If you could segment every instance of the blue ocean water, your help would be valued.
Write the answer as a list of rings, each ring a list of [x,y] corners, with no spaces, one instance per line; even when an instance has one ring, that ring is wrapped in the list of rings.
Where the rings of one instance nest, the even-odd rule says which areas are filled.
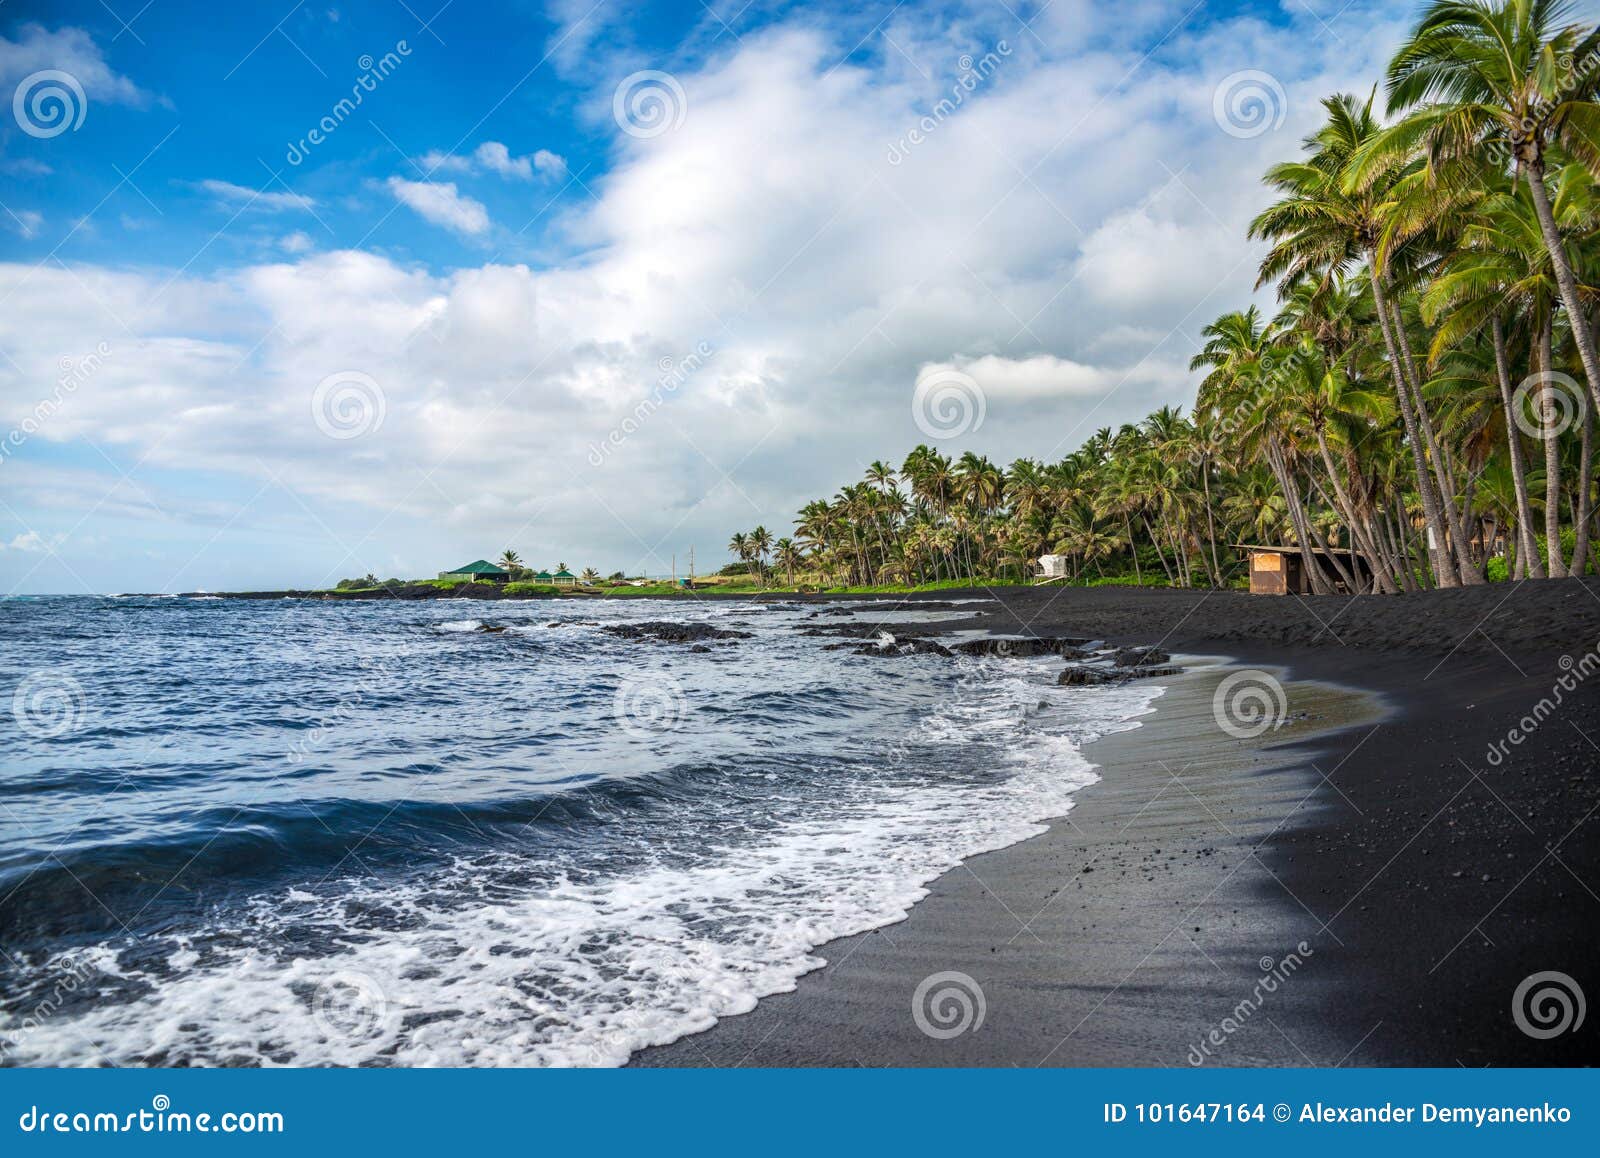
[[[235,601],[207,598],[41,597],[0,600],[0,715],[7,730],[0,794],[0,1064],[329,1065],[608,1065],[742,1011],[824,963],[814,950],[831,939],[900,920],[934,877],[963,858],[1034,835],[1096,777],[1080,746],[1148,711],[1159,687],[1057,688],[1058,659],[859,658],[802,629],[841,621],[790,603]],[[603,625],[664,618],[749,632],[751,637],[689,646],[614,637]],[[862,611],[852,622],[912,623],[952,613]]]

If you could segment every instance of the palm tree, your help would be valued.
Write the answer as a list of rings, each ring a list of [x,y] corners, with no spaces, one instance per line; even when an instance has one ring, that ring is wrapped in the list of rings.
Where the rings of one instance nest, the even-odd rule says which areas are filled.
[[[1600,407],[1600,366],[1593,333],[1585,326],[1578,286],[1547,187],[1546,173],[1552,149],[1558,149],[1600,172],[1600,107],[1596,103],[1600,31],[1565,22],[1573,9],[1563,0],[1433,0],[1389,67],[1387,81],[1389,114],[1410,114],[1369,144],[1351,177],[1363,183],[1394,156],[1422,148],[1434,170],[1490,150],[1508,156],[1528,187],[1545,244],[1549,250],[1562,305],[1574,322],[1573,330],[1592,402]]]
[[[1370,172],[1357,190],[1349,188],[1356,158],[1383,131],[1372,111],[1371,98],[1363,103],[1347,93],[1324,99],[1327,122],[1304,143],[1309,155],[1303,160],[1273,166],[1265,180],[1286,195],[1250,223],[1249,236],[1275,242],[1262,264],[1258,285],[1278,277],[1281,295],[1307,277],[1326,281],[1365,261],[1397,397],[1405,426],[1428,530],[1435,545],[1434,568],[1442,587],[1480,581],[1460,532],[1448,535],[1446,519],[1456,522],[1447,497],[1451,488],[1430,474],[1427,450],[1432,438],[1426,408],[1402,360],[1403,320],[1391,301],[1378,248],[1384,233],[1386,200],[1404,167],[1396,163]],[[1441,469],[1435,454],[1434,471]]]
[[[786,584],[791,587],[795,585],[794,573],[803,563],[802,549],[789,537],[780,537],[775,544],[774,562],[785,570]]]
[[[586,567],[581,574],[580,578],[582,583],[587,586],[593,586],[600,578],[599,572],[592,567]]]
[[[522,561],[518,553],[507,547],[498,561],[498,565],[508,572],[516,572],[522,569]]]
[[[730,540],[728,547],[729,552],[740,562],[746,565],[747,571],[751,555],[751,548],[749,538],[744,532],[735,532]]]

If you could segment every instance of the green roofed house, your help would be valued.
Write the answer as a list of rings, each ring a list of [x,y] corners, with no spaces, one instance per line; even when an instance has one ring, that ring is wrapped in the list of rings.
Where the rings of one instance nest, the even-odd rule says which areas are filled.
[[[551,575],[549,581],[558,586],[575,586],[577,583],[577,578],[573,573],[564,568]]]
[[[503,582],[510,576],[507,570],[485,560],[480,559],[453,570],[440,572],[438,577],[443,580]]]

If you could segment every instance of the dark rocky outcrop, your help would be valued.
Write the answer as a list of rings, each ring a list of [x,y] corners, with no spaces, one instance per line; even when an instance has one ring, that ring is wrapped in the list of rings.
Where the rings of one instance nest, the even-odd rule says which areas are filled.
[[[962,654],[977,656],[993,656],[1017,658],[1051,654],[1064,655],[1071,653],[1071,658],[1086,658],[1088,653],[1081,652],[1081,645],[1090,641],[1080,638],[1052,637],[1050,638],[984,639],[968,641],[955,645],[954,650]]]
[[[1160,648],[1153,647],[1129,647],[1116,650],[1112,656],[1112,662],[1118,667],[1124,668],[1166,664],[1171,660],[1170,654]]]
[[[637,640],[648,639],[673,643],[694,643],[710,640],[752,638],[752,633],[743,631],[723,629],[702,623],[677,623],[666,621],[646,621],[638,623],[605,625],[601,631],[624,638]]]
[[[1182,673],[1182,668],[1171,665],[1150,664],[1141,666],[1119,667],[1105,667],[1085,665],[1069,665],[1058,677],[1057,684],[1065,686],[1096,686],[1110,684],[1118,684],[1138,679],[1170,676]]]

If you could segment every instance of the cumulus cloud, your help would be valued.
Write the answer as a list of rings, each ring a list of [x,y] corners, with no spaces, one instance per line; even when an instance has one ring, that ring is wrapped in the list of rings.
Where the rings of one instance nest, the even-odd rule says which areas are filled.
[[[409,181],[398,177],[390,177],[387,184],[398,200],[429,222],[464,235],[478,235],[487,231],[490,223],[486,207],[481,202],[461,193],[454,182]]]
[[[898,15],[883,29],[918,65],[812,23],[745,32],[697,69],[676,72],[689,103],[682,125],[647,140],[615,133],[611,164],[556,238],[576,257],[535,267],[506,261],[439,272],[366,251],[296,252],[279,261],[176,280],[131,269],[0,266],[0,339],[16,366],[0,365],[0,398],[20,413],[60,358],[103,336],[113,351],[39,438],[90,436],[150,457],[150,465],[281,480],[358,515],[348,537],[390,555],[447,542],[445,564],[501,547],[659,573],[692,542],[705,554],[741,525],[785,526],[800,503],[927,439],[911,408],[918,375],[945,366],[973,376],[988,396],[984,424],[940,449],[1056,458],[1102,427],[1193,399],[1186,364],[1202,324],[1251,300],[1255,256],[1243,227],[1266,198],[1257,178],[1317,120],[1316,97],[1335,88],[1367,87],[1399,33],[1379,8],[1339,16],[1341,40],[1319,35],[1315,21],[1276,30],[1245,17],[1171,31],[1141,6],[1135,30],[1040,26],[1043,49],[996,5],[979,5],[948,24]],[[1254,139],[1235,138],[1214,123],[1211,94],[1221,77],[1265,62],[1280,69],[1288,103],[1282,127]],[[330,441],[312,413],[319,382],[348,372],[364,375],[382,392],[383,424],[362,437]],[[389,178],[388,189],[422,218],[471,239],[492,230],[487,209],[450,183]],[[887,152],[959,82],[961,59],[1009,35],[1013,52],[938,128],[891,165]],[[610,124],[610,86],[592,93],[596,123]],[[460,163],[497,172],[480,148]]]
[[[429,174],[437,172],[470,174],[476,172],[490,172],[509,179],[529,181],[537,174],[542,177],[559,177],[567,171],[566,161],[559,155],[542,148],[524,156],[513,156],[506,144],[495,141],[485,141],[470,154],[464,155],[432,151],[419,158],[418,164]]]

